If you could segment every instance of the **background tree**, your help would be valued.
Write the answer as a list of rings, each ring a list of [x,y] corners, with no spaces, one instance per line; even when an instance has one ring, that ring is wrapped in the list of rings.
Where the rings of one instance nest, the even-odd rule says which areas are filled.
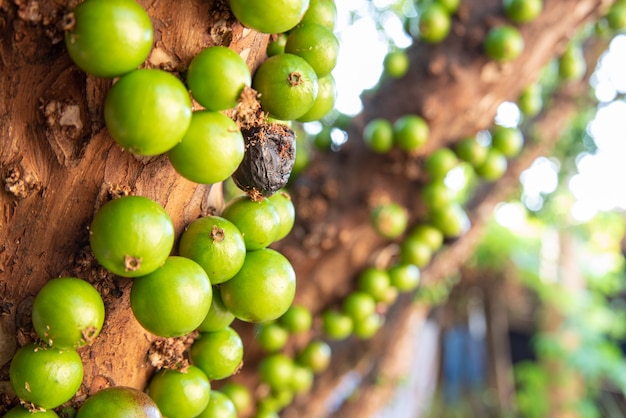
[[[72,63],[62,41],[65,15],[77,2],[14,1],[0,4],[2,76],[0,83],[0,117],[2,121],[0,163],[3,182],[0,228],[0,287],[3,291],[0,320],[0,388],[8,405],[13,400],[7,380],[9,362],[16,348],[33,338],[29,312],[35,294],[51,276],[74,275],[91,281],[104,297],[107,316],[105,327],[96,342],[80,351],[86,373],[77,401],[107,385],[125,385],[143,388],[153,372],[147,353],[164,342],[146,331],[133,319],[128,302],[131,280],[114,277],[97,264],[88,247],[88,225],[100,204],[114,196],[133,194],[149,197],[162,204],[173,219],[178,237],[190,220],[222,210],[221,187],[200,185],[179,177],[165,157],[140,158],[124,151],[111,140],[103,121],[103,102],[112,81],[87,75]],[[383,79],[377,89],[364,95],[364,111],[343,127],[349,139],[338,152],[316,153],[309,166],[289,185],[299,218],[291,235],[273,246],[292,260],[299,281],[296,302],[309,308],[316,318],[327,308],[337,306],[355,285],[357,274],[371,264],[388,266],[393,259],[393,242],[378,235],[369,221],[373,208],[382,202],[397,202],[408,210],[410,226],[420,222],[426,213],[425,201],[416,197],[429,179],[422,162],[433,152],[490,127],[501,102],[517,100],[522,90],[539,78],[544,67],[564,51],[572,37],[604,15],[612,2],[600,0],[546,0],[541,14],[532,22],[518,25],[526,47],[513,62],[497,62],[485,56],[483,44],[490,28],[509,22],[498,0],[464,0],[452,20],[451,34],[441,43],[415,42],[408,51],[410,62],[408,74],[399,79]],[[376,387],[373,383],[380,370],[392,381],[398,378],[407,358],[397,355],[407,345],[405,336],[422,321],[428,311],[427,304],[415,305],[410,294],[402,294],[386,313],[386,323],[370,342],[353,338],[333,344],[333,367],[317,378],[315,387],[306,399],[297,399],[284,415],[328,416],[326,399],[346,372],[355,368],[363,377],[361,402],[343,405],[337,416],[363,416],[381,407],[393,386]],[[204,47],[221,44],[239,52],[253,72],[264,59],[270,36],[246,29],[231,14],[226,1],[193,1],[183,2],[141,3],[150,15],[155,31],[154,48],[143,66],[164,69],[183,77],[191,59]],[[527,148],[501,179],[477,190],[467,206],[472,228],[449,241],[422,273],[423,285],[432,285],[453,275],[475,247],[482,225],[498,201],[516,187],[519,173],[540,155],[548,151],[577,112],[577,100],[587,94],[585,83],[569,83],[555,90],[545,111],[534,118]],[[406,114],[422,115],[431,130],[426,144],[412,156],[396,150],[384,155],[373,154],[359,138],[368,121],[380,117],[393,121]],[[240,322],[237,326],[246,343],[245,367],[236,379],[253,384],[256,380],[255,365],[263,354],[252,342],[254,327]],[[317,319],[312,331],[291,341],[287,349],[296,352],[308,339],[321,334]],[[589,57],[597,57],[603,46],[588,41]],[[178,339],[164,345],[174,353],[185,345]]]

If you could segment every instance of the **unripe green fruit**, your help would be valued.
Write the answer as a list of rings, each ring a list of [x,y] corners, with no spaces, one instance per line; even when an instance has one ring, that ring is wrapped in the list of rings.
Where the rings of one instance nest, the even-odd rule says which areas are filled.
[[[541,12],[543,8],[543,0],[504,0],[504,7],[506,16],[517,23],[526,23],[535,19]]]
[[[507,61],[511,61],[515,59],[523,52],[524,46],[524,41],[518,29],[509,25],[502,25],[504,26],[493,27],[488,33],[484,43],[485,51],[488,57],[494,60],[503,62]]]
[[[382,204],[378,206],[372,211],[371,218],[374,228],[383,238],[392,239],[399,237],[405,231],[408,221],[408,214],[406,209],[402,206],[396,203],[391,202],[391,203]]]
[[[434,44],[443,41],[449,34],[451,27],[451,20],[448,11],[440,3],[429,3],[423,7],[419,16],[418,26],[419,26],[420,39],[428,43]]]

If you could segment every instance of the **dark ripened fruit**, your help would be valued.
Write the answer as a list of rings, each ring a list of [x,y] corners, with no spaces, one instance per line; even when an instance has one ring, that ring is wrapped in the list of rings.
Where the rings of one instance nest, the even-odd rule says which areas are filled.
[[[283,124],[273,123],[242,130],[245,142],[245,152],[243,161],[232,175],[232,179],[238,187],[247,193],[254,199],[259,199],[270,196],[287,184],[294,165],[296,149],[295,132]]]

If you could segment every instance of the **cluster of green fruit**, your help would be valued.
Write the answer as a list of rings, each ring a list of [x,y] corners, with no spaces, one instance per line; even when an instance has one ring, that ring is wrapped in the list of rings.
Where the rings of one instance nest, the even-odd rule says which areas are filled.
[[[155,207],[156,203],[142,197],[131,196],[115,199],[102,206],[95,215],[90,230],[92,251],[101,264],[117,275],[134,278],[130,297],[132,310],[139,323],[153,334],[164,337],[179,337],[196,330],[201,331],[188,350],[192,365],[184,370],[161,369],[150,381],[147,392],[165,416],[214,416],[205,411],[214,395],[209,381],[226,379],[241,367],[243,356],[243,343],[239,335],[230,325],[235,318],[248,322],[262,322],[276,319],[288,310],[295,295],[295,273],[289,261],[282,254],[266,247],[287,235],[293,226],[295,211],[287,192],[282,191],[260,201],[255,201],[243,193],[227,202],[220,216],[206,216],[191,222],[180,237],[177,256],[171,256],[174,230],[169,224],[165,232],[159,228],[168,221],[151,222],[150,216],[164,217],[164,211]],[[133,212],[133,201],[146,203]],[[169,235],[167,240],[157,239],[161,235]],[[153,258],[159,254],[163,255],[159,261]]]
[[[428,141],[429,129],[427,122],[421,116],[415,115],[406,115],[399,118],[392,124],[389,120],[382,118],[376,118],[369,121],[365,127],[362,135],[366,145],[372,150],[378,153],[387,153],[395,146],[407,153],[412,154],[416,153]]]
[[[442,246],[445,239],[454,238],[462,234],[468,226],[467,216],[457,198],[457,192],[450,189],[445,180],[451,171],[462,164],[484,181],[494,181],[503,175],[508,165],[507,159],[518,155],[523,145],[523,135],[518,128],[495,126],[490,133],[491,142],[487,146],[476,137],[470,137],[460,140],[453,149],[441,148],[435,151],[424,160],[423,167],[428,180],[422,187],[420,195],[427,209],[425,222],[421,222],[409,229],[409,219],[407,209],[395,202],[384,203],[373,208],[371,215],[372,224],[377,233],[384,238],[394,240],[404,236],[399,245],[397,259],[389,269],[385,270],[372,267],[365,270],[358,278],[358,290],[345,299],[348,305],[356,302],[350,300],[366,299],[361,293],[369,293],[368,302],[363,301],[357,304],[365,311],[374,312],[376,302],[388,303],[394,300],[398,292],[413,291],[419,284],[419,271],[430,263],[432,257]],[[391,125],[386,121],[374,120],[376,126],[382,126],[389,132]],[[354,312],[353,308],[345,307],[343,317],[349,317],[346,312]],[[346,331],[349,327],[347,319],[343,319]],[[368,138],[368,128],[363,138]]]
[[[260,324],[255,328],[255,340],[266,354],[259,362],[258,369],[260,380],[266,390],[261,390],[256,407],[257,413],[263,416],[272,416],[292,402],[294,396],[308,392],[312,387],[315,375],[324,371],[329,366],[331,355],[331,350],[329,345],[321,339],[312,338],[300,349],[293,353],[287,352],[285,348],[290,337],[299,334],[306,334],[312,327],[312,313],[303,305],[293,305],[285,314],[276,320]]]
[[[449,35],[452,25],[452,17],[459,10],[461,0],[432,0],[417,5],[417,17],[405,19],[405,30],[414,38],[430,44],[436,44],[445,40]],[[511,25],[502,25],[491,29],[484,42],[485,52],[490,58],[499,61],[508,61],[516,58],[522,52],[524,45],[523,39],[517,28]],[[503,0],[504,13],[510,20],[517,24],[527,23],[535,19],[543,8],[543,0]],[[408,71],[409,59],[405,51],[400,49],[392,48],[387,54],[383,63],[384,75],[393,78],[401,78]]]
[[[234,318],[251,322],[273,320],[287,311],[295,294],[295,272],[286,257],[266,246],[286,236],[293,224],[295,212],[287,192],[281,192],[258,202],[245,195],[239,196],[228,203],[220,216],[208,216],[192,222],[181,236],[179,254],[173,257],[174,227],[167,213],[158,203],[142,196],[126,196],[108,202],[98,210],[90,227],[90,243],[94,255],[101,265],[117,276],[133,278],[131,305],[134,316],[147,331],[162,337],[178,337],[199,329],[200,333],[190,349],[191,364],[184,373],[178,370],[162,370],[155,374],[147,390],[153,400],[130,388],[110,388],[91,397],[78,412],[78,416],[128,416],[137,408],[150,404],[146,416],[188,416],[227,416],[215,411],[228,407],[218,392],[210,390],[210,380],[228,377],[240,367],[244,349],[239,335],[229,326]],[[212,47],[202,50],[190,63],[185,84],[172,74],[156,69],[137,69],[146,59],[152,47],[153,32],[150,20],[144,9],[133,0],[86,0],[74,9],[66,34],[66,45],[71,58],[84,71],[98,77],[119,78],[108,92],[105,104],[105,121],[110,134],[119,145],[137,155],[150,156],[166,153],[173,166],[182,176],[199,183],[217,183],[229,178],[244,157],[244,139],[235,122],[220,112],[235,107],[244,88],[251,85],[251,75],[244,59],[226,47]],[[43,288],[33,311],[33,321],[42,341],[21,347],[11,364],[11,381],[19,398],[55,416],[50,410],[69,400],[77,391],[83,376],[82,364],[75,348],[92,341],[101,330],[104,319],[104,306],[98,292],[88,283],[76,278],[53,279]],[[300,50],[308,34],[303,31],[293,42],[295,50]],[[193,113],[189,88],[193,97],[204,109]],[[18,406],[12,414],[29,413],[27,409]],[[70,300],[62,305],[51,303],[50,298],[63,301]]]
[[[524,40],[519,30],[516,26],[509,24],[505,24],[496,26],[490,29],[484,41],[484,48],[485,52],[490,59],[501,62],[511,61],[517,58],[524,50]],[[503,6],[505,15],[515,24],[522,24],[530,22],[537,18],[543,9],[543,0],[503,0]]]
[[[83,379],[83,366],[81,358],[76,349],[90,344],[99,334],[103,326],[105,315],[104,303],[98,291],[89,283],[81,279],[73,277],[62,277],[49,280],[44,287],[40,289],[34,300],[31,314],[33,326],[40,340],[26,344],[15,353],[10,365],[10,383],[16,395],[29,407],[18,405],[4,416],[14,418],[31,416],[31,411],[40,411],[42,417],[57,417],[56,413],[51,410],[70,400],[79,389]]]
[[[270,116],[279,120],[297,120],[301,122],[318,121],[334,108],[336,96],[336,84],[331,72],[336,65],[339,49],[339,42],[334,33],[337,14],[336,6],[333,0],[292,0],[275,2],[270,5],[264,3],[245,0],[231,0],[230,4],[234,14],[242,24],[263,33],[272,34],[273,38],[267,49],[268,58],[260,66],[255,73],[251,86],[259,93],[261,106]]]
[[[438,44],[445,40],[448,36],[452,27],[452,18],[457,12],[460,6],[461,0],[434,0],[425,2],[417,2],[416,7],[416,16],[405,19],[405,30],[407,34],[416,39],[429,44]],[[383,76],[387,76],[393,78],[401,78],[407,73],[410,63],[409,58],[405,50],[394,47],[387,53],[383,62]]]
[[[207,216],[193,221],[182,234],[177,255],[173,257],[174,229],[171,219],[158,203],[142,196],[125,196],[106,202],[96,213],[90,226],[90,243],[94,255],[101,265],[117,276],[133,278],[130,298],[132,311],[139,323],[149,332],[162,337],[179,337],[196,330],[201,331],[189,350],[192,365],[185,371],[160,369],[151,380],[147,392],[156,405],[153,409],[169,416],[215,416],[209,411],[227,403],[210,388],[210,381],[223,379],[238,371],[243,357],[243,344],[237,332],[229,326],[235,318],[250,322],[275,320],[289,309],[295,294],[295,274],[289,261],[279,253],[265,247],[287,235],[293,225],[295,212],[287,192],[280,192],[258,203],[245,194],[230,200],[220,216]],[[75,349],[90,343],[99,334],[104,322],[104,304],[98,292],[92,285],[78,278],[65,277],[50,280],[39,292],[34,302],[32,315],[34,327],[42,341],[25,345],[16,354],[10,366],[11,383],[19,398],[45,410],[57,407],[73,397],[82,382],[83,370],[81,360]],[[79,409],[78,416],[92,416],[105,410],[109,416],[123,416],[148,401],[126,387],[113,392],[97,393]],[[117,402],[121,396],[127,402]]]
[[[419,5],[417,21],[417,33],[415,34],[418,39],[431,44],[436,44],[441,42],[446,39],[450,32],[452,25],[451,18],[457,12],[460,5],[460,0],[434,0],[434,1]]]
[[[133,0],[104,1],[100,0],[86,0],[73,10],[73,21],[65,33],[66,46],[70,56],[79,68],[94,76],[110,78],[119,77],[107,94],[104,109],[105,123],[112,138],[124,149],[141,156],[153,156],[166,153],[173,167],[183,176],[195,182],[209,184],[220,182],[231,175],[244,159],[244,139],[235,122],[220,112],[236,106],[243,89],[251,84],[250,70],[244,60],[229,48],[217,46],[204,49],[190,63],[185,84],[173,74],[159,69],[136,69],[144,62],[151,50],[153,41],[153,27],[145,10]],[[205,109],[192,112],[192,102],[188,88],[194,98]]]

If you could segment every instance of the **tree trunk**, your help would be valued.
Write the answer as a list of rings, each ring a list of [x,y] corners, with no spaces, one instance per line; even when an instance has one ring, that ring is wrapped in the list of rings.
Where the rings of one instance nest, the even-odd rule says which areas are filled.
[[[177,235],[196,217],[222,209],[216,187],[202,186],[179,177],[165,157],[139,158],[121,150],[108,135],[102,116],[104,98],[112,81],[88,76],[74,66],[65,51],[60,23],[76,0],[0,2],[0,123],[0,172],[4,186],[0,194],[0,393],[5,392],[9,403],[8,366],[16,347],[33,338],[29,311],[35,294],[52,276],[75,275],[96,284],[105,299],[107,318],[104,329],[93,344],[80,350],[85,366],[85,377],[77,402],[107,384],[144,387],[153,370],[146,353],[157,338],[146,331],[134,320],[128,303],[131,280],[111,276],[93,259],[88,246],[88,226],[96,208],[110,197],[121,194],[143,195],[161,203],[173,219]],[[291,235],[274,246],[292,261],[298,277],[297,303],[305,304],[315,314],[338,302],[352,289],[355,275],[367,265],[388,263],[395,244],[379,238],[369,224],[369,211],[376,202],[391,200],[404,204],[411,212],[411,223],[419,221],[424,205],[415,197],[425,179],[420,170],[423,155],[490,126],[499,103],[517,98],[582,25],[600,16],[611,0],[546,0],[543,14],[534,22],[520,27],[526,41],[525,53],[512,64],[499,64],[486,60],[481,47],[487,28],[503,21],[500,0],[463,0],[451,37],[437,47],[416,43],[410,50],[411,72],[400,80],[384,82],[376,93],[365,97],[365,110],[349,127],[350,139],[340,152],[320,154],[292,186],[298,220]],[[154,23],[155,46],[145,66],[163,68],[180,75],[200,48],[224,44],[243,55],[252,70],[264,59],[268,36],[244,28],[231,16],[225,0],[141,1]],[[285,416],[328,416],[325,400],[347,370],[357,366],[358,356],[365,375],[380,363],[398,376],[405,359],[392,356],[401,340],[398,332],[421,321],[428,309],[421,307],[416,314],[407,296],[389,311],[386,328],[370,343],[351,339],[334,345],[332,370],[318,378],[313,393],[305,400],[297,399]],[[421,114],[429,121],[431,136],[421,155],[408,157],[396,152],[386,156],[369,154],[359,137],[363,127],[373,116],[394,119],[405,114]],[[478,235],[471,232],[443,252],[424,273],[425,281],[435,281],[453,272],[472,250]],[[254,382],[254,365],[260,355],[252,345],[246,345],[246,366],[238,379]],[[341,416],[365,416],[380,407],[383,397],[376,402],[364,403],[343,412]],[[317,322],[310,334],[292,341],[289,350],[295,350],[309,338],[320,334]],[[236,324],[246,342],[251,340],[251,325]],[[476,204],[473,220],[485,217],[489,207]],[[512,174],[502,180],[509,189],[517,183]],[[556,134],[567,119],[558,119]]]

